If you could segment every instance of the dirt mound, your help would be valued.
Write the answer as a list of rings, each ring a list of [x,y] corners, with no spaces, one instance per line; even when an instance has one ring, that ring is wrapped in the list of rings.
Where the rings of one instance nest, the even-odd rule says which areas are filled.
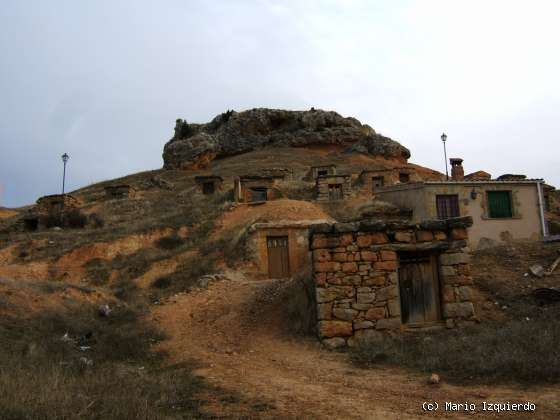
[[[238,225],[247,224],[257,222],[296,221],[310,221],[315,220],[334,221],[322,208],[311,202],[284,199],[255,204],[241,204],[237,205],[223,215],[217,224],[225,230]]]
[[[13,217],[14,216],[18,214],[16,211],[0,207],[0,219]]]
[[[484,294],[480,296],[477,314],[483,319],[498,319],[531,317],[537,313],[558,310],[554,307],[540,307],[534,297],[533,293],[537,288],[552,287],[560,287],[560,268],[556,269],[552,275],[540,278],[533,276],[529,273],[529,267],[534,264],[539,264],[546,268],[559,256],[560,243],[546,243],[530,241],[516,241],[508,244],[474,252],[472,268],[473,281]]]
[[[71,305],[94,304],[105,303],[114,301],[114,298],[101,289],[92,288],[86,285],[73,285],[61,282],[57,282],[22,280],[11,280],[0,277],[0,316],[5,316],[18,319],[29,318],[39,313],[51,310],[55,312],[66,306]]]

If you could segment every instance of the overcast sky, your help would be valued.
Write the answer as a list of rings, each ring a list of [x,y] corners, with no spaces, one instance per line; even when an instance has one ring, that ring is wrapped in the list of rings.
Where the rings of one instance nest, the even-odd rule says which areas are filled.
[[[560,186],[558,137],[560,120],[560,1],[455,1],[265,0],[57,1],[2,0],[0,18],[0,205],[12,207],[32,203],[40,196],[60,192],[62,172],[61,156],[65,151],[71,156],[68,166],[67,190],[134,172],[162,167],[162,146],[171,137],[175,119],[181,116],[191,122],[206,122],[226,109],[242,110],[257,107],[297,109],[322,108],[355,117],[412,150],[412,162],[444,171],[440,134],[448,133],[448,156],[465,158],[465,173],[483,169],[495,176],[505,173],[523,173]]]

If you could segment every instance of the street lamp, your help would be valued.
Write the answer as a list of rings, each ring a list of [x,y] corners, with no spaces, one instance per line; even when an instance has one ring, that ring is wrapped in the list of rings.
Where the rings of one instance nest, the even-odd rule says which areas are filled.
[[[61,156],[63,163],[63,174],[62,191],[62,195],[64,195],[65,187],[65,179],[66,165],[69,159],[69,155],[66,153],[65,153]]]
[[[447,161],[446,150],[446,144],[447,136],[444,132],[441,136],[441,139],[443,143],[444,149],[444,155],[446,174],[446,180],[449,180],[448,171]]]

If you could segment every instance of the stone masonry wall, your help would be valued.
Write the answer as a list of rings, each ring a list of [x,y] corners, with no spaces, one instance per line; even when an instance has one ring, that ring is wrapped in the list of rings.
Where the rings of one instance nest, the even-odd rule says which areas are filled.
[[[442,319],[441,324],[451,328],[457,325],[471,323],[475,320],[471,294],[472,279],[470,275],[469,256],[467,252],[467,229],[472,223],[472,219],[468,217],[437,221],[428,221],[413,225],[401,222],[366,221],[351,223],[319,224],[310,228],[310,239],[317,306],[318,334],[324,344],[332,348],[354,345],[363,340],[376,340],[384,332],[405,329],[401,321],[401,310],[398,272],[400,251],[427,251],[438,255],[439,283]]]
[[[329,185],[332,184],[342,185],[343,198],[344,200],[348,199],[351,195],[352,191],[352,181],[350,175],[323,175],[316,178],[317,198],[318,201],[330,201],[329,192]]]

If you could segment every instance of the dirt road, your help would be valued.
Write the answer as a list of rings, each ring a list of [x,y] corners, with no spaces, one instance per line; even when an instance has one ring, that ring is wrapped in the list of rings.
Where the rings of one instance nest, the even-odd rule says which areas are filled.
[[[292,334],[285,313],[285,303],[280,297],[283,285],[278,281],[246,279],[237,274],[226,280],[211,284],[208,289],[175,296],[163,305],[155,307],[150,317],[170,336],[158,346],[169,353],[171,364],[194,360],[201,365],[197,373],[222,391],[201,396],[208,402],[203,408],[210,414],[231,418],[246,416],[252,418],[338,418],[361,419],[401,419],[431,417],[466,418],[510,417],[523,418],[560,418],[560,386],[541,386],[529,389],[519,386],[475,386],[463,387],[446,383],[445,377],[439,386],[428,385],[426,375],[388,367],[361,369],[351,365],[346,354],[323,350],[314,337],[303,337]],[[440,406],[446,401],[475,403],[481,409],[482,401],[501,402],[529,401],[536,404],[536,411],[523,415],[512,413],[498,414],[486,411],[466,412],[446,412]],[[422,402],[437,401],[440,405],[439,411],[428,413],[422,410]]]

